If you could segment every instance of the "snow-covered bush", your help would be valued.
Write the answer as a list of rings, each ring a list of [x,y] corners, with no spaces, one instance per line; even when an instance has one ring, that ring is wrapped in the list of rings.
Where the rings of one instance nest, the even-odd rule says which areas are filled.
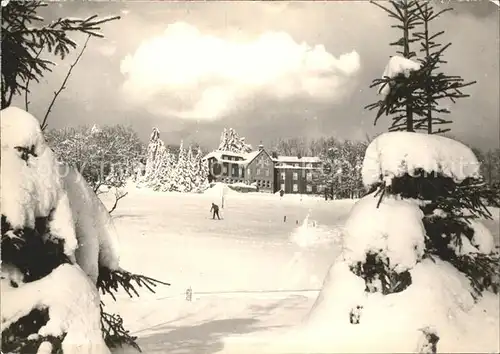
[[[143,157],[144,147],[137,134],[131,127],[119,125],[98,127],[95,125],[91,127],[85,126],[52,130],[45,133],[45,137],[49,145],[59,159],[78,170],[95,191],[99,191],[101,186],[122,188],[128,179],[134,176],[135,170]]]
[[[18,108],[10,107],[1,111],[1,260],[1,308],[2,352],[38,353],[109,353],[109,347],[125,344],[137,347],[134,340],[122,326],[122,320],[118,316],[105,313],[102,308],[98,290],[109,293],[117,291],[120,286],[127,291],[134,290],[133,282],[150,287],[158,282],[147,277],[131,274],[120,268],[117,239],[110,217],[102,203],[78,171],[64,164],[59,163],[43,137],[38,120],[27,112]],[[120,320],[112,323],[111,318]]]
[[[475,187],[481,183],[478,160],[466,146],[447,138],[416,133],[393,132],[383,134],[373,140],[367,149],[363,165],[363,180],[370,193],[355,204],[346,223],[341,256],[333,265],[308,320],[308,329],[329,337],[335,352],[466,352],[471,350],[498,351],[499,342],[491,338],[475,343],[481,327],[495,325],[498,330],[498,300],[492,308],[482,308],[482,303],[498,293],[499,255],[495,252],[493,237],[478,219],[491,217]],[[382,317],[385,325],[379,324]]]

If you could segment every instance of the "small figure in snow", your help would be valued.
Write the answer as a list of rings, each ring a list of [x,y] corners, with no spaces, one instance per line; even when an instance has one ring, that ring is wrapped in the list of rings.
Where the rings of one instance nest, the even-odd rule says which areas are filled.
[[[211,206],[210,212],[213,212],[213,218],[214,220],[216,215],[219,220],[220,220],[219,213],[219,209],[218,205],[217,205],[214,203],[212,203],[212,208]]]
[[[192,289],[190,286],[186,291],[186,300],[188,301],[192,301]]]

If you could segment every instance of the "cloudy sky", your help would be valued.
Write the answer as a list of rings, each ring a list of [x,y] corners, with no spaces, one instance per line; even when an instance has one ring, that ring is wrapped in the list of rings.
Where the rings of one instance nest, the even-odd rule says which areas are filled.
[[[390,27],[392,22],[383,11],[365,1],[298,2],[107,2],[76,2],[52,2],[43,14],[48,21],[61,16],[82,17],[97,14],[101,16],[120,15],[122,19],[102,26],[105,39],[91,39],[87,49],[51,113],[48,125],[53,128],[86,124],[131,124],[146,141],[153,126],[158,127],[165,142],[175,144],[181,140],[198,142],[210,149],[217,147],[222,127],[233,127],[255,146],[261,141],[267,146],[278,137],[306,137],[333,136],[349,139],[360,139],[387,130],[388,119],[381,119],[377,126],[373,125],[374,113],[362,108],[377,99],[375,89],[369,89],[370,82],[381,75],[388,59],[396,50],[389,45],[400,33]],[[447,30],[441,40],[454,43],[446,53],[446,73],[460,75],[466,80],[477,80],[476,84],[466,90],[472,96],[452,105],[453,134],[466,142],[484,148],[499,147],[499,7],[488,1],[448,2],[456,10],[444,14],[434,30]],[[43,116],[55,89],[59,87],[76,53],[58,64],[41,84],[32,86],[30,112]],[[85,38],[76,36],[77,43],[83,43]]]

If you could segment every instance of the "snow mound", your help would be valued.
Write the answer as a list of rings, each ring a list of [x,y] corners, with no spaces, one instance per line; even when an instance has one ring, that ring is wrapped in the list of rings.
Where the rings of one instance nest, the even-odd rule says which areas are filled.
[[[397,199],[391,196],[384,197],[377,209],[378,198],[371,194],[358,201],[353,207],[345,225],[344,248],[344,258],[352,265],[360,262],[365,263],[367,252],[381,253],[387,256],[394,271],[401,272],[411,268],[420,260],[424,252],[425,230],[422,221],[423,213],[415,202],[406,200]]]
[[[244,183],[238,182],[240,183],[233,183],[228,185],[229,188],[237,192],[244,193],[253,192],[257,192],[258,188],[258,187],[254,185],[249,185]]]
[[[226,184],[218,182],[213,184],[210,188],[206,189],[203,194],[210,196],[216,197],[220,197],[224,195],[231,194],[235,194],[239,193],[229,188]]]
[[[368,186],[385,181],[387,185],[391,183],[393,178],[402,176],[407,173],[413,176],[420,169],[428,173],[439,173],[451,178],[458,183],[469,177],[480,177],[480,164],[471,149],[459,142],[445,137],[411,132],[389,132],[379,136],[370,143],[366,150],[362,170],[363,184]]]
[[[119,266],[119,247],[117,234],[111,218],[107,210],[101,201],[86,182],[83,177],[77,170],[66,165],[61,165],[60,169],[65,189],[68,195],[78,243],[78,247],[76,250],[76,261],[96,284],[100,265],[108,268],[115,271]]]
[[[25,284],[21,283],[18,288],[11,287],[9,283],[2,279],[2,298],[1,305],[2,321],[2,331],[34,309],[49,308],[49,321],[37,333],[42,336],[57,336],[67,333],[62,343],[62,349],[63,353],[80,354],[106,354],[110,352],[103,340],[100,325],[100,299],[98,291],[84,272],[76,265],[64,264],[55,269],[47,276],[39,280]]]
[[[300,226],[295,229],[292,233],[290,237],[291,242],[292,242],[300,247],[305,248],[318,246],[337,241],[341,236],[341,229],[337,229],[329,230],[320,226],[314,220],[310,220],[308,214]]]
[[[51,235],[64,240],[64,253],[73,260],[77,242],[73,225],[68,197],[62,186],[58,169],[59,165],[53,153],[46,143],[42,134],[38,120],[26,111],[15,107],[10,107],[1,111],[1,198],[1,211],[11,225],[13,229],[34,228],[36,218],[51,216],[48,225],[51,231]]]
[[[401,74],[408,78],[412,71],[416,71],[420,69],[421,65],[420,63],[414,61],[401,56],[392,56],[389,60],[383,73],[382,78],[388,77],[393,78]],[[385,96],[390,93],[390,88],[389,84],[381,84],[378,93]]]
[[[423,345],[425,330],[435,332],[439,337],[437,352],[442,353],[485,352],[498,352],[500,346],[497,332],[499,328],[498,314],[499,308],[498,297],[488,291],[479,303],[475,304],[470,294],[469,283],[466,277],[446,262],[438,260],[434,261],[427,259],[417,264],[411,271],[412,283],[405,291],[384,296],[379,293],[366,293],[364,281],[350,272],[348,263],[338,262],[333,265],[328,274],[321,292],[308,317],[302,325],[268,340],[271,344],[258,352],[267,353],[303,353],[307,352],[330,353],[386,353],[419,352]],[[350,319],[355,308],[359,315],[359,324],[351,324]]]

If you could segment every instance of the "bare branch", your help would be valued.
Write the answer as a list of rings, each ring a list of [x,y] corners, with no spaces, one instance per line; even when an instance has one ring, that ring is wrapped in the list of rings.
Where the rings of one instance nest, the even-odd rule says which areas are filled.
[[[73,63],[71,64],[69,69],[59,89],[59,90],[54,93],[54,96],[47,110],[42,123],[41,128],[43,131],[47,126],[47,120],[53,106],[57,98],[62,91],[66,88],[66,84],[72,72],[73,68],[77,65],[85,50],[91,37],[90,33],[87,37],[85,42],[80,52]]]
[[[115,195],[115,201],[113,206],[109,212],[110,215],[116,208],[119,200],[123,199],[127,194],[128,196],[128,192],[123,193],[119,193],[118,190],[116,190]]]

